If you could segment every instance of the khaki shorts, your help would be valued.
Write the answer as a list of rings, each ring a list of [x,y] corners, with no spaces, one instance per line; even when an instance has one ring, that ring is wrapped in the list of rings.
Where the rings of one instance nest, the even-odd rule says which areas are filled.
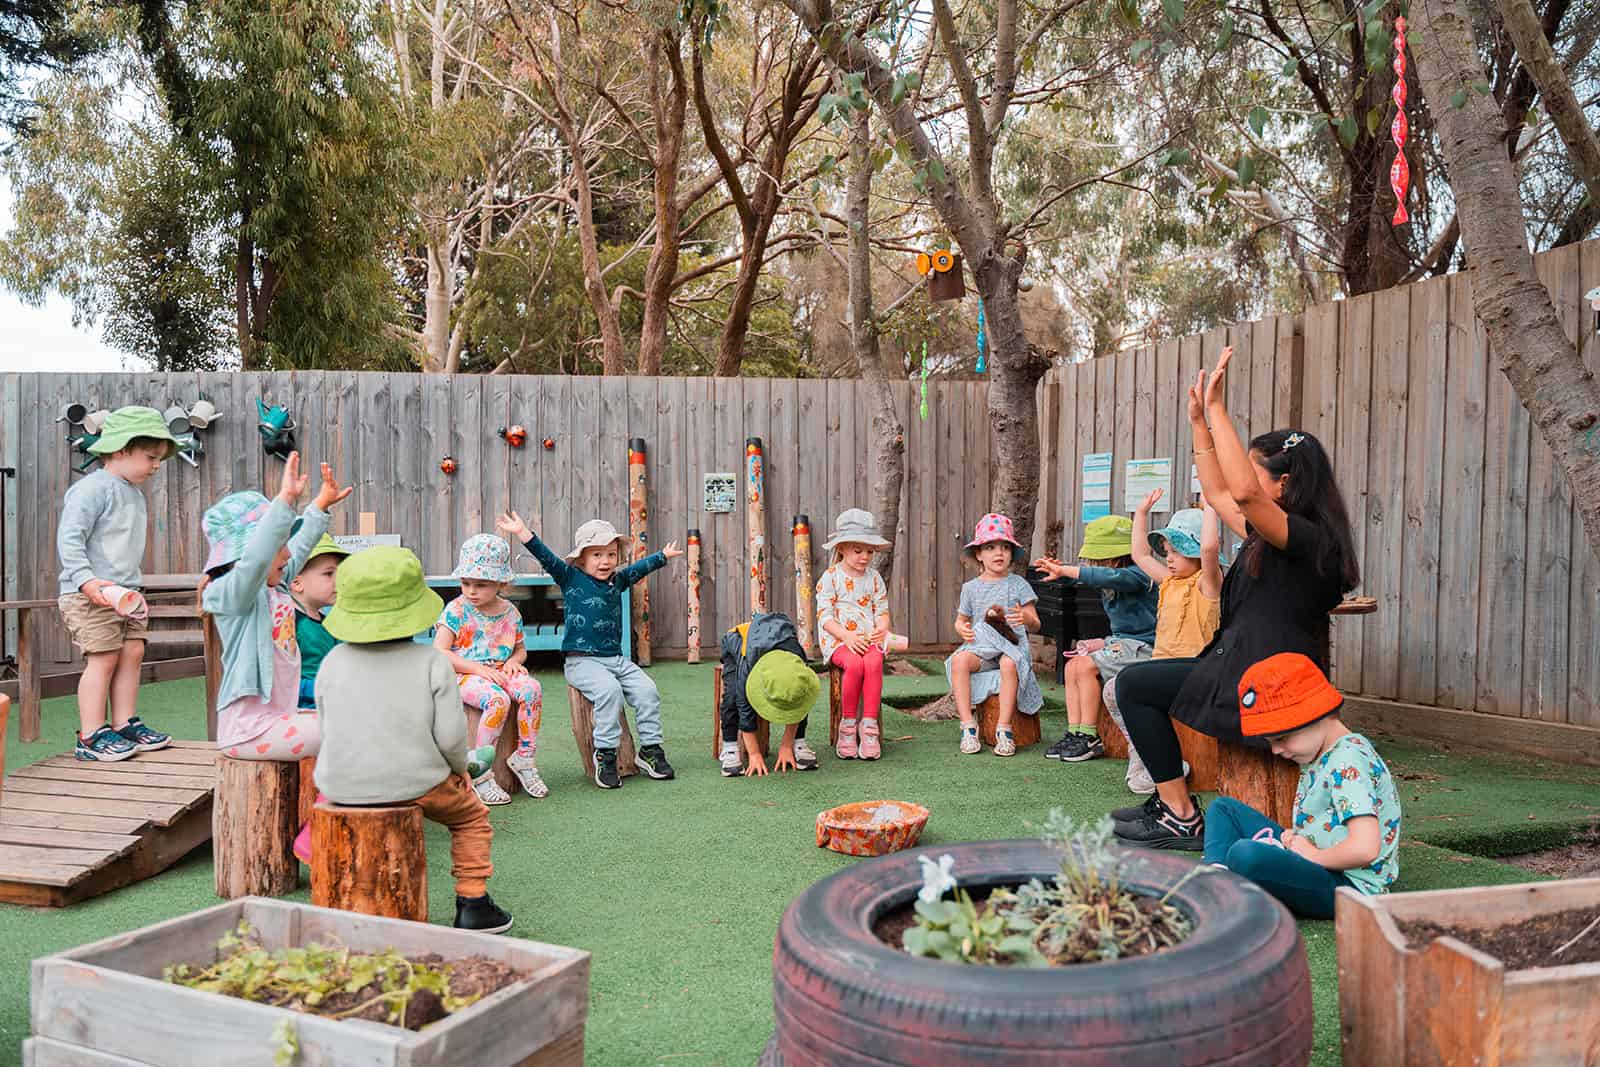
[[[113,609],[94,604],[82,593],[62,594],[58,599],[58,606],[68,633],[76,646],[85,655],[120,651],[125,642],[134,640],[143,641],[148,630],[147,621],[120,617]]]

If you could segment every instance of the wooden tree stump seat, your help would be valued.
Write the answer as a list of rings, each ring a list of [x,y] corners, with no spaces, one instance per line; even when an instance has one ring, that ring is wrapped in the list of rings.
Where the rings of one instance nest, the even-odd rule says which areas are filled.
[[[996,730],[999,722],[1000,702],[998,695],[994,695],[981,702],[974,710],[979,729],[980,742],[991,747],[997,742]],[[1011,726],[1018,751],[1041,742],[1041,726],[1038,714],[1028,715],[1018,711],[1013,715]]]
[[[306,825],[310,820],[316,800],[316,787],[314,781],[314,774],[316,763],[316,756],[300,759],[297,769],[298,780],[297,801],[297,827]]]
[[[1115,682],[1114,678],[1105,682],[1102,688],[1102,694],[1096,717],[1096,729],[1105,749],[1105,755],[1109,758],[1125,760],[1129,758],[1129,742],[1112,716],[1108,706],[1114,695],[1111,691]]]
[[[427,861],[421,808],[415,805],[345,807],[325,801],[315,805],[312,818],[311,888],[313,905],[378,916],[424,922],[428,920]]]
[[[1217,753],[1217,792],[1250,805],[1281,826],[1292,828],[1295,795],[1301,769],[1294,762],[1274,755],[1269,751],[1213,739]]]
[[[720,762],[722,739],[720,708],[724,693],[723,667],[719,664],[713,667],[713,699],[712,703],[713,719],[713,758]],[[770,723],[758,715],[756,735],[764,759],[771,759],[770,737]],[[748,760],[742,742],[740,748],[741,764],[747,764]]]
[[[276,897],[293,891],[298,884],[299,866],[291,847],[299,826],[299,768],[296,762],[245,760],[218,754],[217,759],[217,781],[213,801],[213,845],[216,894],[226,900],[249,895]]]
[[[594,748],[593,737],[594,715],[592,703],[575,688],[568,686],[567,693],[573,732],[582,763],[584,776],[592,782],[594,774]],[[635,743],[624,712],[621,723],[621,736],[618,748],[618,775],[624,778],[638,773]]]
[[[521,784],[509,766],[508,759],[516,750],[518,739],[518,728],[513,710],[509,715],[496,742],[492,769],[495,780],[507,793],[514,797],[521,793]],[[464,705],[468,726],[468,745],[471,749],[475,744],[482,711],[474,707]]]

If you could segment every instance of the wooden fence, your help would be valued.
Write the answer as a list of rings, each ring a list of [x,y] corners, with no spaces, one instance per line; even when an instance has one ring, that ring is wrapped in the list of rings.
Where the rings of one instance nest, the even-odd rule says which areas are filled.
[[[1457,275],[1311,308],[1303,316],[1271,318],[1052,371],[1040,401],[1048,416],[1042,514],[1061,516],[1066,549],[1076,544],[1082,495],[1081,458],[1091,452],[1113,452],[1112,509],[1121,511],[1125,460],[1170,456],[1186,502],[1191,451],[1185,389],[1227,343],[1237,349],[1227,382],[1229,405],[1244,435],[1294,425],[1318,435],[1333,456],[1361,551],[1362,591],[1379,601],[1378,614],[1336,623],[1335,680],[1346,691],[1388,700],[1600,728],[1600,565],[1590,552],[1561,471],[1497,366],[1473,311],[1468,277]],[[1600,335],[1582,294],[1600,283],[1600,240],[1540,254],[1537,266],[1589,367],[1600,370]]]
[[[448,573],[463,538],[492,528],[498,510],[513,505],[555,546],[566,547],[578,522],[601,515],[627,530],[627,440],[642,437],[649,451],[650,537],[656,548],[697,526],[704,539],[702,645],[713,651],[723,630],[749,617],[742,457],[747,436],[765,441],[771,608],[795,611],[791,517],[805,512],[813,522],[817,574],[826,563],[820,542],[840,509],[867,504],[870,421],[867,394],[855,380],[447,376],[377,373],[296,372],[264,374],[16,374],[0,376],[0,465],[16,468],[5,495],[4,599],[54,597],[58,584],[54,536],[62,495],[76,475],[62,424],[53,421],[68,402],[110,408],[138,402],[160,408],[205,397],[224,415],[202,434],[206,451],[197,468],[168,461],[147,486],[151,530],[144,567],[148,573],[195,573],[204,563],[201,512],[226,492],[250,487],[274,494],[282,465],[264,453],[256,428],[255,398],[286,405],[299,423],[298,442],[308,462],[330,461],[356,493],[335,511],[334,533],[355,533],[358,512],[374,512],[378,532],[398,534],[432,573]],[[894,536],[900,552],[891,591],[894,624],[918,644],[945,640],[962,576],[958,547],[990,502],[990,439],[983,382],[930,383],[928,420],[919,419],[910,384],[895,386],[908,439],[904,516]],[[680,559],[651,581],[653,644],[663,654],[682,654],[686,644],[686,566]],[[731,515],[702,512],[702,478],[708,471],[739,474],[739,504]],[[73,660],[64,634],[51,614],[43,642],[47,666]],[[499,427],[521,423],[530,433],[526,448],[512,449],[496,434]],[[438,466],[447,453],[459,463],[453,477]],[[518,570],[537,571],[530,556],[519,552]]]

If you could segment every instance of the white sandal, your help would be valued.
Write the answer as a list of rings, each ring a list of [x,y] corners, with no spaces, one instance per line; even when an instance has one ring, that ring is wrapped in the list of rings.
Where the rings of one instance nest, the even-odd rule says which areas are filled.
[[[996,734],[997,738],[993,751],[996,756],[1007,757],[1015,755],[1017,750],[1012,730],[1005,728],[997,728]]]
[[[512,798],[498,783],[495,779],[491,769],[473,781],[474,790],[485,805],[494,806],[509,804]]]
[[[967,755],[980,753],[982,747],[979,738],[978,726],[974,723],[971,727],[962,726],[959,749],[961,754]]]
[[[524,757],[518,753],[514,753],[507,759],[508,766],[517,776],[526,793],[531,797],[538,799],[548,796],[549,790],[537,770],[533,757]]]

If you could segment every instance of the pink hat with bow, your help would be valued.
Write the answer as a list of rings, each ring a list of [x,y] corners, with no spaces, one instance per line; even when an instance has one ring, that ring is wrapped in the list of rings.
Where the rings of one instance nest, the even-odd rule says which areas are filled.
[[[997,513],[991,513],[983,516],[976,525],[973,538],[965,547],[965,551],[972,552],[984,545],[998,541],[1008,542],[1016,549],[1023,549],[1022,545],[1015,539],[1012,520],[1008,516]]]

